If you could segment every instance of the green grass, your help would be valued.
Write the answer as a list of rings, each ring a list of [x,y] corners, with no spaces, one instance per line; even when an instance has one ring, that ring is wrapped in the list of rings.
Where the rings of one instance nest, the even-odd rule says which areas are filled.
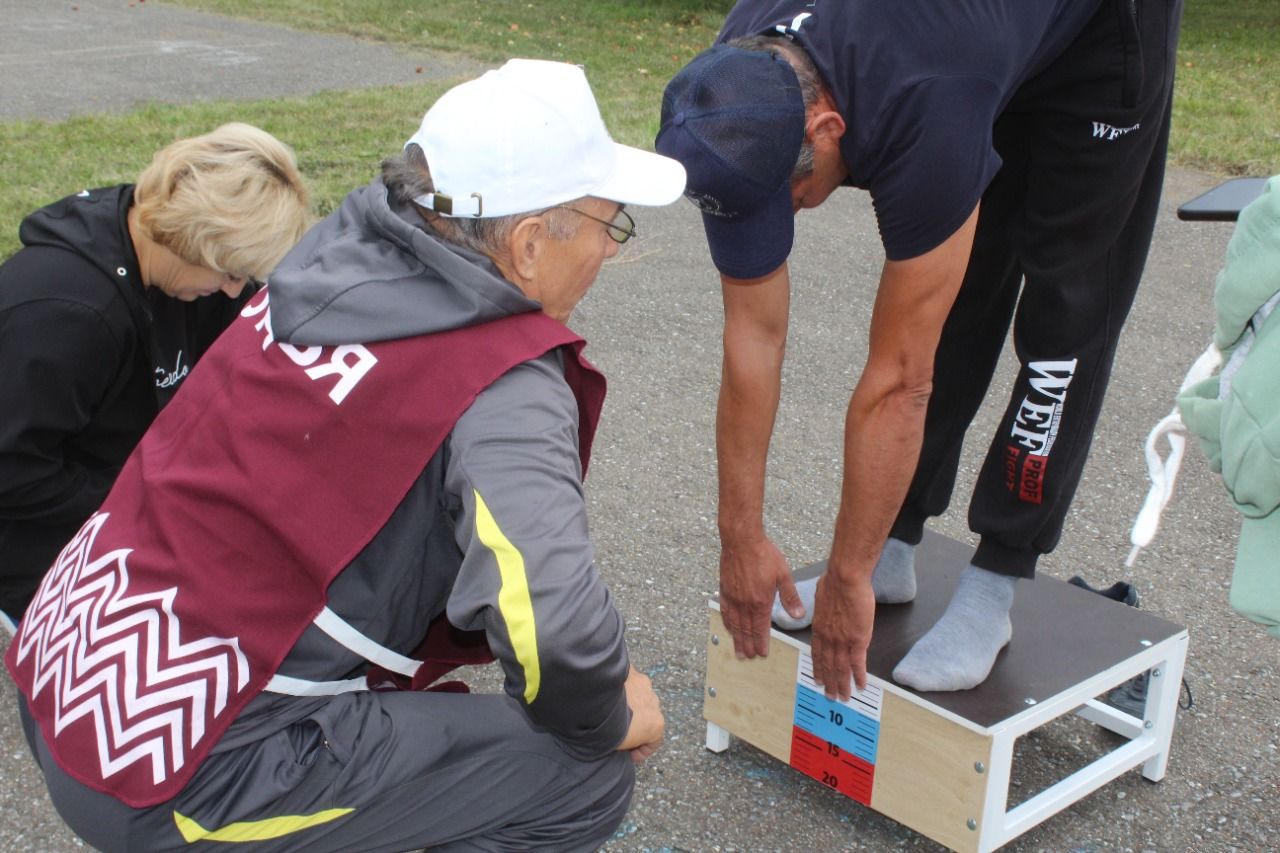
[[[731,0],[460,0],[262,0],[176,0],[181,5],[234,16],[271,21],[295,27],[385,41],[420,48],[459,52],[495,64],[514,56],[572,61],[584,66],[613,136],[629,144],[650,146],[656,130],[661,93],[666,81],[691,57],[711,42]]]
[[[307,97],[245,103],[207,103],[179,107],[153,104],[126,115],[77,117],[63,122],[0,122],[0,148],[7,153],[0,161],[0,258],[18,249],[17,226],[24,214],[77,189],[131,181],[147,165],[153,152],[177,138],[203,133],[229,120],[242,120],[263,128],[294,147],[320,216],[330,211],[347,192],[373,178],[381,158],[396,150],[416,127],[425,108],[444,88],[430,85],[408,89],[392,87],[355,92],[336,92]]]
[[[564,3],[499,0],[348,0],[228,2],[196,2],[182,4],[205,10],[463,54],[494,65],[512,55],[571,60],[585,66],[613,136],[620,141],[650,148],[656,127],[662,88],[682,64],[711,41],[728,3],[697,0],[628,0]],[[125,115],[94,115],[58,122],[0,122],[0,255],[6,257],[18,248],[17,227],[24,214],[78,189],[133,180],[157,149],[179,137],[204,132],[227,120],[245,120],[271,132],[295,148],[321,215],[332,209],[347,191],[372,179],[382,157],[395,151],[416,128],[427,105],[444,90],[444,84],[425,84],[264,101],[174,106],[155,104]]]
[[[1179,165],[1222,174],[1272,175],[1280,172],[1280,3],[1275,0],[1187,0],[1180,44],[1174,120],[1171,137],[1171,159]]]
[[[610,130],[619,141],[647,147],[652,144],[663,86],[682,64],[711,41],[732,0],[351,0],[170,0],[186,7],[422,48],[454,52],[495,64],[510,56],[562,59],[584,64]],[[382,156],[395,150],[414,129],[428,103],[442,91],[442,83],[246,103],[220,103],[185,106],[152,105],[127,115],[81,117],[62,122],[0,122],[0,258],[17,249],[17,222],[28,212],[71,191],[132,179],[159,147],[180,136],[203,132],[232,118],[260,125],[293,146],[314,192],[318,213],[327,213],[348,190],[371,179]],[[1275,0],[1187,0],[1170,161],[1220,175],[1280,173],[1280,72],[1275,45],[1280,44],[1280,4]]]

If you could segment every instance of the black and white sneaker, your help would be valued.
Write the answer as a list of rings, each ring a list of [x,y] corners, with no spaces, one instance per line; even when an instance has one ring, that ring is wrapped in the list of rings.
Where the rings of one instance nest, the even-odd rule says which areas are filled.
[[[1103,702],[1131,716],[1141,719],[1145,716],[1149,672],[1144,672],[1137,675],[1109,691],[1102,698]],[[1136,587],[1126,582],[1117,582],[1105,589],[1099,589],[1089,585],[1081,576],[1073,576],[1068,583],[1130,606],[1138,607],[1138,598]],[[1179,706],[1185,710],[1190,709],[1194,703],[1188,682],[1183,677],[1181,685],[1182,691],[1185,695],[1185,703],[1180,697]]]

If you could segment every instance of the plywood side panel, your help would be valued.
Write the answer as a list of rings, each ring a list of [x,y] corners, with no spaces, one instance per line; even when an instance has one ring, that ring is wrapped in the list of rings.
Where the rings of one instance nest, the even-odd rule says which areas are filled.
[[[710,612],[710,633],[708,637],[706,690],[704,694],[704,717],[754,746],[785,763],[789,763],[795,702],[798,649],[772,637],[768,657],[740,661],[734,655],[732,639],[724,628],[719,611]],[[719,637],[719,643],[712,642],[712,637]]]
[[[980,735],[930,711],[895,693],[885,691],[871,806],[876,810],[955,850],[962,851],[976,850],[981,826],[970,830],[968,820],[982,821],[987,775],[974,767],[980,762],[984,769],[990,766],[992,738]]]

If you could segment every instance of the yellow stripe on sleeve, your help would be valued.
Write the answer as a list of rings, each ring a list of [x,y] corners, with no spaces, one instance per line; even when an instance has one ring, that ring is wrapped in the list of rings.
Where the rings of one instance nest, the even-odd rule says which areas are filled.
[[[476,530],[480,539],[495,555],[502,583],[498,598],[499,610],[506,625],[516,658],[523,670],[525,683],[524,700],[530,704],[536,699],[540,685],[540,669],[534,613],[529,591],[523,556],[502,532],[479,493],[473,489],[476,505]]]
[[[253,821],[236,822],[215,830],[207,830],[194,820],[175,811],[173,815],[177,828],[188,843],[200,841],[212,841],[234,843],[246,843],[273,839],[330,822],[356,810],[351,808],[334,808],[307,815],[292,815]]]

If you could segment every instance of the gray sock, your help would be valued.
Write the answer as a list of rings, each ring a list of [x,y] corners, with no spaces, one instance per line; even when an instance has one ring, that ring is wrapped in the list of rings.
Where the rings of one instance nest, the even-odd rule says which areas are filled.
[[[874,571],[872,582],[876,603],[893,604],[910,602],[914,599],[917,591],[914,567],[914,546],[895,538],[891,537],[887,539]]]
[[[916,592],[916,582],[914,570],[914,546],[894,538],[888,538],[873,573],[872,582],[876,603],[905,603],[914,599]],[[796,583],[796,588],[805,609],[804,615],[794,620],[786,611],[781,602],[780,596],[775,595],[771,618],[775,625],[784,630],[798,630],[811,625],[816,586],[818,577]]]
[[[998,574],[970,565],[963,570],[954,594],[944,614],[925,635],[921,637],[893,671],[893,680],[922,691],[949,691],[971,689],[986,680],[1000,650],[1009,642],[1012,632],[1009,613],[1013,603],[1015,578]]]

